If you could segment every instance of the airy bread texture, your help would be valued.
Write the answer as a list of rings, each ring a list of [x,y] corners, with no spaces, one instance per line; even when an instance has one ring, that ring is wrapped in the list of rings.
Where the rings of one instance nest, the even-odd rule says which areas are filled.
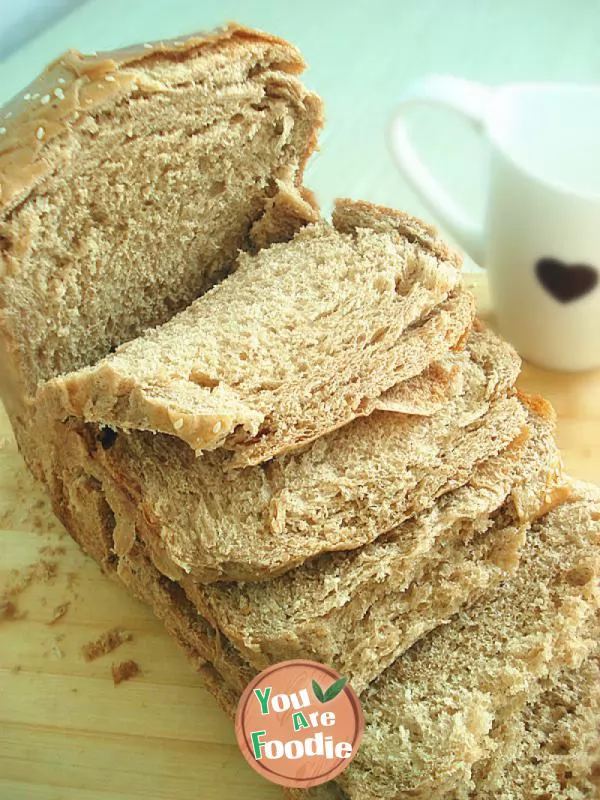
[[[367,740],[372,751],[380,743],[373,767],[376,779],[391,782],[388,793],[367,793],[362,787],[369,784],[371,768],[368,756],[351,768],[355,775],[346,795],[338,785],[327,785],[306,795],[317,800],[345,800],[349,798],[409,797],[401,789],[393,794],[403,762],[397,762],[398,736],[409,755],[424,754],[428,765],[438,763],[446,750],[452,769],[458,752],[464,780],[449,790],[447,797],[472,791],[471,777],[489,772],[490,756],[498,758],[499,726],[513,715],[510,731],[517,731],[517,717],[530,702],[531,719],[556,719],[556,702],[547,713],[544,698],[562,667],[574,668],[585,677],[588,667],[577,668],[595,644],[585,632],[597,609],[600,531],[600,492],[594,487],[576,486],[569,500],[536,523],[529,535],[521,568],[501,590],[497,599],[466,613],[414,646],[363,694],[363,707],[368,719]],[[64,479],[63,501],[71,514],[70,529],[84,548],[92,551],[106,570],[117,575],[140,599],[149,602],[227,712],[234,714],[238,696],[256,671],[244,662],[228,640],[217,633],[186,598],[179,585],[160,574],[145,555],[141,542],[120,559],[114,554],[114,516],[102,512],[101,483],[88,478],[87,485],[76,480],[75,463],[81,463],[68,448],[73,443],[81,447],[81,437],[66,432],[63,464],[57,464],[57,479]],[[573,738],[570,752],[581,755],[571,778],[568,768],[558,772],[566,758],[564,742],[547,767],[547,752],[532,754],[536,764],[519,759],[507,774],[522,774],[539,781],[562,777],[561,790],[547,796],[555,800],[592,798],[583,777],[590,774],[594,761],[591,753],[584,759],[584,742],[578,748]],[[509,799],[524,798],[507,778],[503,785]],[[575,719],[569,714],[562,726],[574,731]],[[505,735],[510,748],[520,738]],[[592,712],[578,706],[593,725]],[[538,743],[543,739],[539,733],[528,737]],[[564,674],[557,681],[564,686]]]
[[[486,764],[486,773],[476,764],[472,788],[446,795],[447,800],[596,800],[600,795],[600,670],[598,655],[594,653],[578,670],[568,670],[541,682],[541,694],[519,713],[514,715],[494,733],[497,747],[491,762]],[[348,796],[334,781],[310,790],[285,789],[284,796],[289,800],[348,800]],[[207,682],[219,691],[219,681],[213,670]],[[226,702],[236,704],[232,697]]]
[[[367,728],[359,752],[349,768],[337,778],[337,785],[322,787],[305,795],[316,800],[446,799],[455,797],[571,800],[595,799],[596,753],[585,750],[593,734],[583,742],[566,739],[574,758],[582,756],[572,775],[561,769],[561,747],[543,750],[545,723],[573,734],[579,724],[570,717],[556,716],[556,704],[546,709],[547,691],[554,685],[569,686],[576,675],[589,676],[586,658],[597,649],[600,563],[600,490],[591,486],[574,488],[574,496],[534,524],[528,535],[519,570],[501,589],[496,598],[459,615],[453,622],[432,632],[401,657],[360,697]],[[527,737],[521,743],[517,762],[507,768],[503,788],[510,793],[479,794],[471,782],[480,762],[489,767],[489,757],[498,751],[497,729],[512,716],[513,726],[521,724]],[[220,706],[234,714],[238,694],[219,666],[200,667]],[[555,794],[520,793],[527,780],[530,786],[559,785]],[[590,725],[598,725],[598,716],[584,707],[580,712]],[[535,748],[527,762],[528,746]],[[515,745],[508,735],[506,747]],[[291,791],[290,798],[302,795]]]
[[[596,800],[600,795],[600,666],[597,652],[578,669],[566,671],[555,677],[544,681],[542,694],[525,708],[521,714],[505,723],[498,734],[500,758],[494,758],[485,775],[480,777],[478,769],[475,776],[475,785],[470,793],[457,796],[457,800],[522,800],[526,798],[544,798],[555,800]],[[600,627],[596,626],[595,637],[598,641]]]
[[[520,570],[504,585],[496,598],[461,615],[416,644],[363,693],[362,704],[368,726],[358,756],[338,781],[350,800],[412,797],[435,798],[458,796],[472,791],[471,775],[476,774],[478,762],[486,762],[497,749],[497,725],[512,715],[522,714],[528,703],[543,702],[543,691],[566,669],[577,669],[595,647],[595,619],[598,609],[598,576],[600,568],[600,492],[591,486],[584,499],[572,498],[535,524],[528,535]],[[208,684],[226,710],[234,711],[237,696],[254,672],[245,668],[227,641],[212,635],[217,660],[207,665]],[[196,664],[204,671],[209,649],[203,642],[202,619],[190,613],[187,624],[173,625],[173,617],[182,616],[182,600],[169,593],[162,578],[163,595],[160,607],[154,606]],[[120,576],[142,596],[152,584],[146,570],[140,580],[138,570],[127,557],[119,568]],[[521,764],[521,769],[534,775],[533,765]]]
[[[562,504],[533,526],[527,537],[519,569],[489,604],[460,614],[452,624],[433,632],[414,646],[365,692],[362,703],[367,727],[360,750],[349,769],[341,775],[338,781],[352,800],[406,797],[436,798],[469,782],[473,765],[495,747],[490,735],[495,718],[521,710],[542,687],[539,680],[558,673],[564,668],[577,668],[595,644],[587,634],[599,607],[600,541],[600,491],[590,488],[587,498]]]
[[[222,450],[196,457],[188,446],[170,436],[139,433],[106,437],[106,433],[72,420],[68,425],[79,430],[97,461],[131,498],[135,523],[165,575],[178,579],[190,572],[198,581],[267,579],[325,551],[353,549],[370,541],[433,504],[437,496],[467,482],[477,462],[499,453],[521,433],[528,414],[512,390],[520,362],[513,350],[487,331],[479,330],[472,333],[464,354],[455,354],[463,369],[462,391],[437,413],[426,417],[377,411],[321,438],[301,453],[279,457],[264,465],[233,471],[226,470],[231,455]]]
[[[529,534],[519,571],[501,589],[498,598],[461,615],[412,647],[362,695],[368,722],[366,755],[349,772],[357,771],[344,794],[339,786],[319,788],[314,800],[416,796],[437,797],[428,790],[398,788],[408,760],[414,760],[416,774],[408,772],[408,779],[420,783],[429,769],[448,770],[452,778],[446,797],[471,796],[473,779],[491,775],[491,764],[507,763],[501,748],[514,747],[519,740],[516,719],[528,702],[535,702],[562,668],[578,666],[594,644],[586,632],[598,609],[598,588],[600,529],[600,493],[595,487],[574,486],[570,499],[535,524]],[[117,574],[132,591],[152,606],[227,711],[234,711],[238,696],[256,671],[242,659],[237,650],[200,615],[179,586],[155,569],[139,540],[123,558],[115,556],[115,519],[103,494],[102,485],[85,470],[77,472],[86,458],[94,464],[80,436],[67,430],[64,436],[63,463],[55,463],[57,482],[63,486],[64,518],[76,539],[112,574]],[[584,798],[596,795],[571,792],[575,780],[563,773],[563,795],[557,792],[552,798]],[[521,760],[510,769],[541,780],[541,771]],[[593,757],[584,760],[580,746],[579,775],[589,775]],[[366,793],[372,777],[390,787]],[[560,762],[556,757],[553,766],[543,768],[546,781]],[[507,778],[503,786],[508,793],[511,785]],[[514,799],[525,797],[515,789]],[[536,708],[543,706],[543,695]]]
[[[551,503],[563,498],[559,456],[553,437],[552,421],[531,413],[525,434],[498,455],[478,465],[466,485],[441,497],[433,507],[366,546],[352,552],[325,555],[267,583],[222,583],[202,585],[185,576],[179,583],[200,613],[239,650],[245,660],[257,670],[290,658],[310,659],[325,663],[347,676],[359,693],[416,640],[486,594],[516,568],[525,527]]]
[[[204,618],[216,636],[232,643],[255,671],[280,659],[308,657],[327,663],[348,675],[359,692],[412,643],[458,611],[488,593],[516,567],[526,524],[561,494],[559,460],[549,419],[530,414],[527,430],[501,454],[476,467],[467,486],[445,495],[429,513],[407,522],[389,534],[356,552],[324,556],[276,580],[255,584],[218,584],[206,587],[185,578],[179,582],[182,605],[188,607],[192,601],[191,617]],[[101,523],[108,541],[100,558],[119,559],[119,569],[144,562],[143,572],[152,572],[149,562],[164,576],[163,565],[142,542],[132,500],[90,454],[85,438],[70,429],[59,456],[70,471],[78,464],[82,475],[63,474],[63,491],[56,511],[68,526],[87,538],[83,546],[98,558],[97,501],[83,498],[76,487],[92,481],[113,519]],[[214,663],[215,654],[204,647],[202,653]],[[97,528],[85,534],[90,523]]]
[[[25,453],[35,463],[35,442],[25,447],[25,431],[29,423],[26,404],[43,380],[96,362],[120,344],[171,318],[233,268],[239,250],[290,238],[301,225],[319,218],[312,196],[301,187],[303,167],[314,146],[322,114],[321,101],[295,77],[305,66],[297,50],[282,40],[234,25],[216,33],[93,56],[69,52],[56,61],[25,91],[4,108],[0,148],[0,378],[7,407]]]
[[[333,226],[322,221],[300,230],[291,242],[273,245],[253,255],[240,254],[235,272],[168,322],[123,345],[93,367],[55,379],[45,386],[39,399],[56,418],[76,417],[116,428],[167,433],[184,441],[196,452],[226,447],[236,452],[229,466],[253,465],[306,444],[326,433],[373,411],[382,392],[418,374],[460,342],[472,321],[472,313],[464,304],[445,308],[459,282],[459,259],[430,235],[421,235],[422,224],[407,215],[387,210],[385,216],[368,205],[362,220],[362,205],[354,209],[355,227],[335,227],[354,203],[339,200]],[[379,223],[375,231],[371,226],[373,215]]]

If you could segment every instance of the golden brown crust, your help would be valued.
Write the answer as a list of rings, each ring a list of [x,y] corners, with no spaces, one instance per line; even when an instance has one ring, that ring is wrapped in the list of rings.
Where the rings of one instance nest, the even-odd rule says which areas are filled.
[[[165,85],[146,69],[161,61],[176,62],[186,60],[203,51],[225,51],[230,48],[255,49],[263,67],[298,75],[305,69],[305,63],[297,49],[280,38],[233,24],[208,34],[196,34],[185,38],[144,44],[99,54],[87,55],[71,50],[52,62],[35,81],[0,110],[0,214],[9,212],[31,192],[40,180],[57,167],[44,156],[49,144],[71,127],[77,127],[90,112],[101,110],[138,90],[147,93],[163,90]],[[298,183],[302,181],[302,170],[316,143],[316,131],[307,149],[298,176]]]
[[[405,237],[411,241],[416,241],[437,257],[452,264],[458,268],[462,267],[462,256],[457,252],[453,250],[440,238],[436,228],[430,225],[419,218],[398,210],[364,201],[345,198],[340,198],[336,200],[332,218],[333,224],[339,231],[348,232],[357,227],[373,227],[377,225],[395,228]]]
[[[552,423],[555,423],[557,418],[556,413],[550,402],[541,396],[536,394],[528,394],[518,389],[517,394],[522,403],[533,413],[542,418],[547,420]]]

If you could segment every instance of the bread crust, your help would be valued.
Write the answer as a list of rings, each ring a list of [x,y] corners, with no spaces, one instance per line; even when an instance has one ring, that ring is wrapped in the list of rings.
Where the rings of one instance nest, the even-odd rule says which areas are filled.
[[[410,241],[417,242],[436,257],[453,264],[458,268],[462,267],[463,260],[460,253],[447,245],[441,238],[436,228],[417,217],[396,209],[360,200],[354,200],[347,198],[340,198],[336,201],[332,217],[333,226],[340,231],[349,232],[362,227],[371,227],[376,230],[381,229],[395,230]]]
[[[196,34],[180,38],[136,45],[122,49],[89,55],[71,49],[54,60],[38,78],[0,109],[0,122],[5,132],[0,136],[0,219],[28,197],[42,179],[60,166],[45,159],[44,155],[49,144],[72,126],[77,126],[81,115],[102,110],[138,91],[149,93],[163,89],[161,82],[152,76],[152,65],[160,61],[181,62],[203,52],[218,51],[225,53],[244,51],[259,60],[262,70],[276,69],[292,75],[299,75],[307,66],[298,50],[283,39],[236,24],[230,24],[213,32]],[[297,185],[301,185],[303,169],[317,142],[317,129],[307,143],[297,179]]]

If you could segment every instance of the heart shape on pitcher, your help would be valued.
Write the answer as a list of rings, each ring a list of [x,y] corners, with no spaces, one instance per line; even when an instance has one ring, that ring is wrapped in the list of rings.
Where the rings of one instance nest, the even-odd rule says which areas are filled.
[[[592,291],[598,283],[598,272],[594,267],[584,264],[577,264],[569,265],[558,259],[546,257],[538,260],[535,270],[537,278],[546,291],[558,302],[567,303],[577,300]]]

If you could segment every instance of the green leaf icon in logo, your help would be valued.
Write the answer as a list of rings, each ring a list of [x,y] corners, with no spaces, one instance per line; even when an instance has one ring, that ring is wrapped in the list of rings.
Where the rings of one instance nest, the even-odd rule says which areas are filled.
[[[322,703],[326,703],[332,700],[340,694],[347,682],[347,678],[343,677],[335,681],[325,692],[324,692],[316,680],[312,680],[312,687],[316,698]]]
[[[317,681],[313,679],[312,684],[313,691],[316,697],[321,703],[325,703],[325,697],[323,692],[320,686]]]

